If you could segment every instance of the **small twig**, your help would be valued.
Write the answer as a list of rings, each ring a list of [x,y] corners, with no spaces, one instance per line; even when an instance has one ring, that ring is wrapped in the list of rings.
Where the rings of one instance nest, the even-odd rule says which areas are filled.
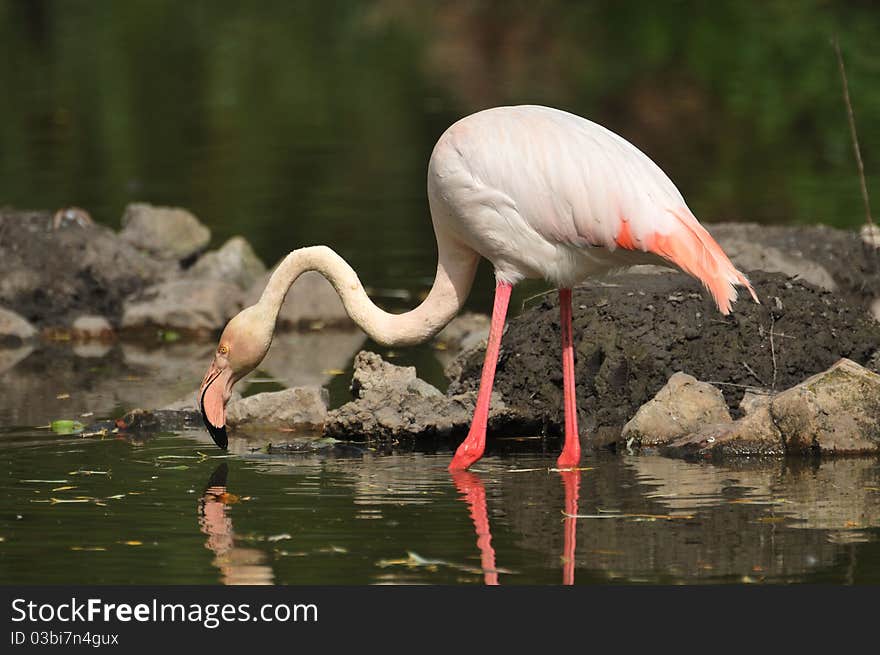
[[[863,201],[865,206],[867,224],[873,226],[874,224],[871,214],[868,194],[864,170],[856,128],[854,113],[850,99],[847,78],[844,63],[838,41],[836,36],[832,38],[832,45],[835,52],[842,81],[843,93],[844,101],[847,109],[847,113],[853,147],[857,164]]]
[[[773,330],[775,323],[775,319],[771,311],[770,318],[771,323],[769,335],[770,344],[773,369],[773,373],[771,389],[775,391],[777,376],[777,363],[774,339],[774,334]]]
[[[766,383],[752,368],[748,363],[742,361],[742,364],[747,371],[756,379],[763,385],[766,387]]]
[[[713,381],[706,381],[708,384],[724,386],[728,386],[738,388],[742,388],[748,390],[754,391],[755,393],[767,395],[772,395],[774,391],[767,390],[766,388],[753,386],[754,385],[746,385],[742,384],[725,382]]]

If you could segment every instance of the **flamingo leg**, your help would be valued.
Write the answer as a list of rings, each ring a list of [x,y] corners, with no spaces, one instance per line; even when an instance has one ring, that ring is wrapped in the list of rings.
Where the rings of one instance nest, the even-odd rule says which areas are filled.
[[[473,419],[467,436],[458,448],[449,466],[450,471],[465,470],[482,456],[485,448],[486,434],[490,401],[502,335],[512,287],[509,283],[498,282],[496,286],[495,297],[487,347]]]
[[[565,440],[563,450],[557,461],[557,466],[561,469],[578,467],[580,460],[580,445],[577,424],[577,415],[574,373],[574,360],[572,330],[572,314],[571,289],[559,288],[562,355],[564,410],[564,422]]]

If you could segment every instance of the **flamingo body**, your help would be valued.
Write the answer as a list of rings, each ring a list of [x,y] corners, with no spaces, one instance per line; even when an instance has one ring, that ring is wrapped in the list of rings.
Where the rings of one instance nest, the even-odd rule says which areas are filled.
[[[736,299],[735,284],[749,285],[693,216],[677,188],[664,172],[636,147],[604,127],[572,114],[540,105],[492,108],[459,120],[441,136],[431,156],[428,171],[428,191],[435,231],[452,235],[494,264],[497,279],[513,285],[525,278],[543,278],[560,288],[570,288],[590,276],[639,263],[673,263],[702,280],[714,295],[723,314],[729,312],[730,302]]]
[[[681,194],[660,168],[632,144],[601,126],[569,113],[541,106],[495,107],[464,118],[450,127],[437,142],[428,165],[428,194],[438,251],[437,275],[428,296],[420,305],[407,313],[392,315],[373,305],[353,269],[331,249],[321,246],[293,250],[276,269],[258,303],[241,311],[225,328],[213,362],[200,387],[200,402],[206,425],[219,446],[226,447],[225,408],[233,384],[256,366],[268,351],[279,309],[290,286],[306,270],[318,270],[332,282],[351,318],[377,342],[396,346],[423,342],[435,334],[459,311],[468,295],[480,255],[494,264],[497,285],[485,360],[471,429],[454,456],[449,469],[464,470],[483,455],[493,381],[512,286],[525,278],[544,278],[559,288],[563,381],[565,446],[558,460],[559,468],[576,468],[580,459],[574,376],[571,288],[588,277],[633,264],[660,263],[678,267],[702,281],[724,315],[737,297],[736,286],[745,286],[757,303],[752,287],[689,210]]]

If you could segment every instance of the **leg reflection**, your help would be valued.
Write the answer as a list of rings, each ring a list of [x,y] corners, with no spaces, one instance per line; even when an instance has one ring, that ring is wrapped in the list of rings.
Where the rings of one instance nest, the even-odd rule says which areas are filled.
[[[466,471],[457,470],[451,472],[452,479],[458,491],[463,497],[468,506],[477,537],[477,546],[481,555],[481,566],[484,576],[485,585],[498,585],[498,574],[495,561],[495,552],[491,544],[491,534],[487,512],[485,488],[482,481],[476,474]]]
[[[564,547],[562,559],[563,565],[563,585],[574,585],[576,537],[576,526],[578,510],[578,504],[580,481],[580,470],[573,469],[560,471],[564,487],[565,497],[564,540]]]
[[[266,556],[264,552],[254,548],[236,546],[234,542],[234,533],[232,521],[227,512],[228,506],[238,501],[237,497],[227,491],[228,465],[224,463],[215,469],[198,504],[198,519],[200,530],[208,536],[205,546],[215,554],[212,564],[220,570],[222,582],[227,585],[246,584],[274,584],[274,575],[271,567],[265,564]]]

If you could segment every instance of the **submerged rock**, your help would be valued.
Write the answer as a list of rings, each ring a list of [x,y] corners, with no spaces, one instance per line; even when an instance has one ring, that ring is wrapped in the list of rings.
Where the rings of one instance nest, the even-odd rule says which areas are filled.
[[[728,422],[732,420],[722,393],[713,385],[699,381],[692,376],[677,371],[656,395],[639,409],[634,416],[623,428],[621,438],[626,441],[628,446],[641,447],[659,446],[684,435],[692,433],[703,425]]]
[[[219,250],[209,252],[199,258],[189,271],[192,276],[209,278],[235,284],[246,291],[259,279],[266,273],[266,267],[253,250],[249,243],[242,236],[235,236],[227,240]]]
[[[279,328],[290,328],[319,326],[350,326],[352,322],[333,286],[320,274],[312,270],[301,275],[290,288],[278,316],[277,324]],[[245,305],[255,304],[259,299],[270,277],[271,273],[266,273],[252,285],[245,298]]]
[[[33,325],[15,312],[0,307],[0,347],[19,347],[26,341],[36,336],[37,332]]]
[[[127,206],[121,220],[122,226],[120,237],[131,245],[159,259],[182,261],[189,258],[206,248],[210,241],[211,231],[190,212],[181,208],[155,206],[144,203],[132,203]]]
[[[763,303],[759,306],[746,297],[735,304],[732,316],[722,316],[698,282],[680,273],[657,275],[624,274],[594,281],[574,291],[575,374],[578,387],[577,400],[583,445],[595,447],[617,442],[622,426],[665,385],[671,374],[679,370],[720,387],[732,415],[742,415],[738,406],[746,386],[785,390],[845,357],[865,364],[880,343],[880,325],[868,316],[861,305],[778,273],[751,272],[750,278]],[[495,387],[507,405],[538,425],[548,425],[558,431],[562,423],[562,377],[559,359],[559,310],[554,293],[510,321],[502,342]],[[450,383],[449,394],[477,389],[484,355],[482,347],[463,354],[460,374]]]
[[[319,431],[323,428],[327,415],[329,396],[327,390],[319,387],[298,387],[275,392],[265,392],[231,401],[227,407],[226,422],[237,431],[277,430],[281,429],[293,431]]]
[[[352,391],[357,398],[337,409],[330,411],[324,429],[325,436],[358,441],[389,440],[408,438],[457,435],[466,433],[474,410],[476,394],[471,392],[447,396],[431,385],[417,377],[415,367],[402,367],[385,362],[378,354],[362,351],[355,357],[355,371],[352,383]],[[491,432],[497,435],[519,430],[533,430],[537,428],[509,409],[497,394],[493,394],[490,410],[489,427]]]
[[[148,288],[125,301],[121,321],[122,328],[132,328],[159,327],[191,332],[220,330],[241,308],[241,290],[233,284],[217,280],[186,278],[166,281]]]

